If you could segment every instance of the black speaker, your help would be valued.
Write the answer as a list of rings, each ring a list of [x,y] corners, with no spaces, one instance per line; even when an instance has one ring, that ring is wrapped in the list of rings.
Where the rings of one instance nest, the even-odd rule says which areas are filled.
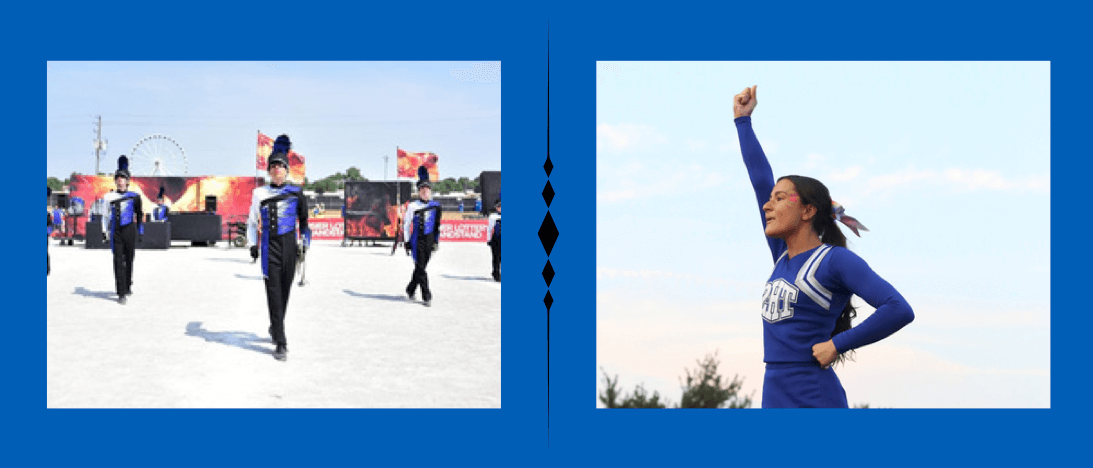
[[[102,239],[103,232],[101,222],[102,221],[90,221],[85,224],[85,249],[107,249],[111,246]]]
[[[60,193],[56,195],[56,202],[58,207],[62,209],[67,209],[69,203],[67,194]]]
[[[479,177],[479,187],[482,198],[482,214],[488,214],[493,212],[494,204],[500,196],[501,186],[501,171],[482,171]]]
[[[207,195],[205,198],[205,211],[211,213],[216,213],[217,209],[217,197],[214,195]]]

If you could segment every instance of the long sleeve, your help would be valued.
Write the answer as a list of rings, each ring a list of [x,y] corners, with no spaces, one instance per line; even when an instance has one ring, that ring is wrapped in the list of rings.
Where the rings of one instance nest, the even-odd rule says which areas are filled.
[[[433,239],[435,243],[439,244],[440,238],[440,232],[441,220],[443,211],[442,206],[438,203],[434,201],[434,206],[436,207],[434,213],[434,220]]]
[[[134,195],[134,212],[138,229],[139,234],[143,236],[144,230],[144,220],[143,203],[142,198],[138,195]]]
[[[256,246],[258,241],[257,235],[258,225],[260,218],[260,214],[259,210],[261,200],[259,194],[260,188],[256,188],[252,194],[252,201],[246,225],[247,227],[247,247]]]
[[[762,149],[752,128],[750,115],[734,119],[738,132],[738,138],[744,162],[750,178],[759,208],[761,226],[765,228],[766,224],[766,216],[762,207],[769,199],[775,183],[772,169]],[[784,240],[767,237],[767,242],[772,254],[772,260],[776,260],[786,248]]]
[[[414,203],[412,202],[407,205],[404,215],[403,222],[403,242],[410,242],[413,228],[414,230],[413,221],[413,217],[416,210]]]
[[[101,217],[102,231],[105,235],[111,235],[110,228],[114,215],[114,206],[111,202],[116,199],[116,192],[109,192],[102,197],[102,205],[104,209]]]
[[[297,210],[300,236],[303,240],[304,247],[310,247],[311,235],[308,222],[308,204],[307,199],[301,192],[297,192],[300,205],[300,209]]]
[[[914,314],[910,306],[900,293],[890,284],[874,272],[862,258],[845,248],[836,248],[832,253],[831,264],[834,269],[832,273],[835,279],[844,287],[864,300],[876,309],[872,315],[856,326],[835,336],[832,341],[839,353],[862,347],[888,337],[914,320]]]

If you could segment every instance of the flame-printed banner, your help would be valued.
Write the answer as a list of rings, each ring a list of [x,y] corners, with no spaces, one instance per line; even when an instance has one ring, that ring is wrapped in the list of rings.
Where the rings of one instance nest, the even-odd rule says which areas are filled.
[[[345,236],[354,239],[383,240],[393,239],[396,235],[401,212],[399,202],[409,200],[411,195],[410,182],[350,181],[344,185],[345,207]]]
[[[263,179],[251,177],[206,176],[208,177],[132,177],[128,189],[141,195],[144,214],[150,214],[157,203],[155,199],[161,186],[165,189],[164,197],[171,213],[205,211],[205,197],[211,195],[216,196],[217,212],[225,222],[246,217],[249,212],[253,190],[264,183]],[[72,197],[78,197],[84,200],[88,211],[92,209],[93,203],[101,198],[108,192],[116,189],[114,179],[110,176],[77,175],[73,177],[70,187]],[[76,223],[75,230],[77,235],[85,235],[84,224],[91,216],[88,212]]]
[[[288,179],[299,186],[303,184],[306,172],[305,157],[291,149],[288,154],[290,169]],[[256,169],[264,171],[267,170],[267,160],[271,153],[274,140],[270,137],[259,132],[258,134],[256,160]]]
[[[440,228],[441,242],[486,242],[487,220],[442,220]],[[312,239],[319,240],[342,240],[344,220],[340,218],[309,219],[309,226],[312,232]],[[376,239],[380,240],[392,240],[390,239]],[[355,237],[351,235],[347,237]]]
[[[417,180],[417,168],[424,165],[430,174],[430,181],[435,182],[439,181],[439,172],[437,162],[439,157],[434,153],[428,152],[416,153],[408,152],[400,148],[397,151],[398,178],[408,178]]]

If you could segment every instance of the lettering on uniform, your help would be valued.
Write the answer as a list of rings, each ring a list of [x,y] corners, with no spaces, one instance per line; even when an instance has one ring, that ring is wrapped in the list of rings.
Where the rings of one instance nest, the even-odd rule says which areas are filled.
[[[764,320],[772,323],[787,319],[792,318],[794,310],[793,307],[797,300],[799,289],[794,285],[789,283],[783,279],[779,278],[766,284],[764,291],[762,307],[762,313]]]

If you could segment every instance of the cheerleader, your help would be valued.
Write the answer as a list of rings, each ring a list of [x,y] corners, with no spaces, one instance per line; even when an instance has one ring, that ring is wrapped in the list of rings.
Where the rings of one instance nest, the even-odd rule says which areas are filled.
[[[759,204],[765,232],[775,266],[765,286],[761,310],[764,323],[764,360],[766,364],[762,404],[763,408],[848,407],[845,392],[832,367],[850,351],[886,338],[912,321],[915,316],[906,300],[887,282],[871,270],[865,261],[846,248],[846,239],[835,222],[843,222],[855,233],[866,228],[855,219],[845,215],[842,207],[832,201],[827,188],[814,178],[790,175],[774,181],[773,172],[752,129],[751,115],[757,103],[754,85],[734,97],[734,113],[742,154]],[[877,310],[856,327],[850,327],[855,312],[849,301],[856,294]]]
[[[273,355],[277,360],[286,361],[288,351],[284,324],[291,287],[294,279],[298,255],[306,254],[311,238],[311,232],[308,227],[308,214],[307,201],[299,187],[286,182],[289,169],[288,152],[291,148],[291,143],[287,135],[281,135],[275,140],[267,167],[271,184],[254,189],[252,203],[247,223],[247,241],[252,257],[256,259],[260,256],[267,297],[270,322],[269,332],[276,347]],[[297,228],[301,239],[299,247],[297,241]]]

